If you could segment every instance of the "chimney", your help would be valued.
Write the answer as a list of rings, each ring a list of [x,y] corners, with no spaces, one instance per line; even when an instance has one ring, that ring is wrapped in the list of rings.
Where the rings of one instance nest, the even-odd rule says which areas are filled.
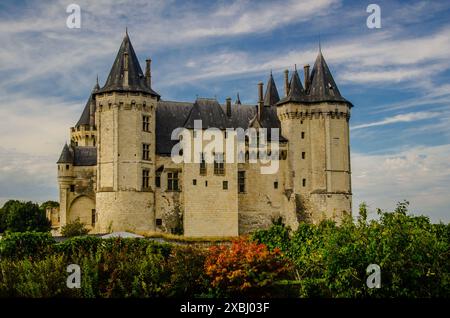
[[[146,83],[149,88],[151,87],[151,59],[149,58],[147,59],[146,60],[146,64],[145,77]]]
[[[305,91],[307,92],[309,88],[310,74],[310,66],[311,65],[307,64],[305,65],[304,66],[304,77]]]
[[[262,119],[261,118],[262,110],[264,102],[263,99],[263,82],[259,82],[258,85],[258,120]]]
[[[126,51],[123,55],[123,59],[124,71],[123,85],[126,87],[128,87],[129,83],[128,79],[128,54]]]
[[[289,78],[288,80],[289,75],[289,71],[287,68],[284,72],[284,84],[285,96],[288,96],[289,92]]]
[[[231,99],[232,98],[228,97],[226,99],[226,113],[227,117],[231,117]]]

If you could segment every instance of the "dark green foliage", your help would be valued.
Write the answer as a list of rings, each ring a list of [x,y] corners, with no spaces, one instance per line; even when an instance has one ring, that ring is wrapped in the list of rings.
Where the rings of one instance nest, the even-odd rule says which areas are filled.
[[[25,232],[9,233],[9,232],[4,235],[0,241],[0,258],[14,259],[31,258],[39,258],[44,256],[53,251],[55,241],[49,233],[37,232]]]
[[[328,297],[448,297],[450,293],[450,284],[449,277],[450,269],[449,254],[450,248],[448,236],[450,226],[442,224],[431,224],[427,217],[407,215],[408,202],[401,202],[393,213],[378,210],[379,220],[367,221],[367,209],[365,205],[360,206],[360,217],[355,224],[349,217],[338,226],[328,220],[317,225],[303,224],[287,238],[286,233],[276,225],[267,231],[257,231],[252,238],[271,247],[280,247],[296,266],[296,273],[300,296],[305,297],[315,296]],[[381,289],[369,289],[366,285],[367,274],[366,267],[372,263],[381,266]]]
[[[49,200],[50,201],[47,201],[43,202],[40,206],[41,210],[43,210],[45,212],[47,208],[54,208],[59,207],[59,203],[58,202]]]
[[[46,217],[45,211],[36,204],[31,202],[23,202],[15,200],[10,200],[5,203],[1,210],[0,217],[0,231],[21,232],[32,231],[45,232],[50,231],[51,227],[50,221]]]
[[[61,229],[61,234],[66,237],[70,237],[81,236],[88,234],[89,232],[84,223],[81,222],[79,218],[78,217],[75,221],[68,223],[64,226]]]

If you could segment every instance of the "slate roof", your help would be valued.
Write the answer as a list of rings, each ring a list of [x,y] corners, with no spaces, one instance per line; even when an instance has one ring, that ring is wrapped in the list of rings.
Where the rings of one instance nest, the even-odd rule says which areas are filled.
[[[97,164],[97,147],[86,147],[69,145],[65,144],[59,159],[57,163],[73,164],[75,166],[92,166]]]
[[[270,75],[267,85],[265,94],[264,99],[264,106],[269,106],[274,105],[280,100],[276,85],[271,72]]]
[[[82,125],[90,125],[90,105],[92,101],[92,94],[91,94],[87,102],[79,119],[75,126],[76,127],[78,127]]]
[[[229,126],[228,118],[225,112],[220,105],[216,99],[204,98],[197,98],[193,105],[185,122],[184,127],[190,129],[194,129],[194,120],[202,120],[202,129],[212,128],[224,129]]]
[[[139,61],[127,33],[126,33],[118,52],[108,77],[104,86],[98,92],[121,91],[145,92],[157,97],[159,100],[160,95],[147,85],[144,74],[140,66]],[[125,53],[127,53],[128,71],[128,86],[125,85],[124,81]]]
[[[287,102],[301,102],[305,103],[328,102],[343,102],[347,103],[352,107],[353,105],[341,95],[320,49],[312,70],[309,80],[310,85],[307,92],[305,91],[301,83],[297,70],[295,70],[292,76],[290,84],[289,94],[279,101],[277,105],[281,105]]]
[[[60,156],[57,162],[58,164],[65,163],[73,163],[73,152],[66,143],[64,146]]]

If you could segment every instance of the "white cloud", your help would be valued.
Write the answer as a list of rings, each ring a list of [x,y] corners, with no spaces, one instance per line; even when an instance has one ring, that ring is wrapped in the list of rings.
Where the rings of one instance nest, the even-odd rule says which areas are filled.
[[[384,119],[380,121],[368,123],[352,126],[350,130],[355,130],[365,128],[385,125],[404,122],[411,122],[421,120],[434,118],[439,116],[442,114],[439,112],[414,112],[412,113],[400,114]]]
[[[435,221],[442,220],[448,222],[450,218],[449,208],[450,204],[449,188],[450,180],[450,144],[436,146],[423,146],[400,150],[395,153],[374,155],[357,153],[352,153],[352,186],[354,195],[353,199],[355,215],[357,206],[364,201],[368,203],[371,208],[393,209],[397,201],[407,200],[411,202],[411,208],[415,213],[428,215]]]

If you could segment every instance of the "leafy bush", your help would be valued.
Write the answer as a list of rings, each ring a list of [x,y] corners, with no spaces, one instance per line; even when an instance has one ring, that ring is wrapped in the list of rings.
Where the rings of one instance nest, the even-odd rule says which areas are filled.
[[[78,218],[72,222],[70,222],[65,225],[61,228],[61,234],[66,237],[70,237],[81,236],[85,235],[89,233],[89,230],[87,229],[85,224],[81,222],[79,218]]]
[[[283,256],[277,247],[271,251],[263,244],[251,242],[244,238],[232,242],[231,246],[214,246],[210,248],[205,264],[205,270],[206,274],[210,279],[211,285],[215,290],[217,296],[236,296],[240,295],[253,296],[268,296],[270,289],[276,281],[285,277],[289,269],[287,260]]]
[[[51,252],[53,250],[54,240],[49,233],[37,232],[23,232],[11,233],[7,232],[0,241],[0,257],[3,258],[13,259],[34,258],[40,258]]]
[[[398,203],[397,209],[392,213],[385,212],[378,210],[379,220],[367,221],[367,209],[365,205],[360,206],[360,217],[355,224],[349,217],[338,226],[327,220],[318,225],[303,224],[287,238],[285,232],[277,228],[255,233],[253,239],[273,247],[277,246],[282,249],[295,265],[296,278],[299,283],[299,295],[303,297],[319,296],[324,297],[431,297],[448,296],[450,292],[450,280],[448,226],[431,224],[427,217],[407,215],[408,202]],[[366,269],[369,264],[378,264],[381,268],[381,289],[369,289],[366,285],[367,274]]]

